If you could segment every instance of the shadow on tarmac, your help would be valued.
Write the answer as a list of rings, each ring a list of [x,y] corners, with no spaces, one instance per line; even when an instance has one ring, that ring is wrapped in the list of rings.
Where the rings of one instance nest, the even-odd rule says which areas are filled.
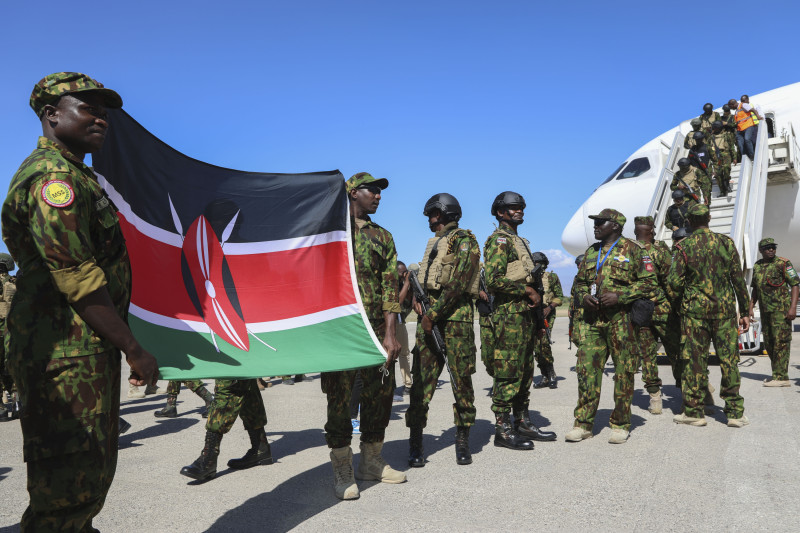
[[[119,437],[119,449],[142,446],[140,441],[182,431],[200,422],[197,418],[183,417],[179,417],[174,419],[156,419],[154,424],[132,433],[127,433]]]
[[[12,469],[8,467],[0,467],[0,481],[2,481],[6,476],[7,478],[6,474],[10,472]]]
[[[750,372],[740,372],[740,377],[750,379],[755,381],[762,382],[767,379],[771,379],[771,374],[758,374]]]

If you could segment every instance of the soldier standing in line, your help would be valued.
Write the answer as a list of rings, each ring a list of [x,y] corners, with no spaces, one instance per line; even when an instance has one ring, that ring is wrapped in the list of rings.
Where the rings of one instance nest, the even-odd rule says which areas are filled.
[[[699,118],[695,118],[690,121],[690,123],[692,130],[688,132],[684,139],[684,149],[690,149],[695,146],[695,141],[693,135],[696,132],[700,131],[701,124],[701,120]]]
[[[354,479],[351,444],[353,427],[350,412],[353,384],[356,374],[360,373],[363,384],[360,400],[361,459],[355,477],[362,480],[373,480],[388,483],[401,483],[406,481],[406,475],[390,467],[381,456],[385,433],[391,413],[394,384],[394,363],[401,348],[396,338],[396,313],[401,312],[398,294],[397,253],[391,233],[372,221],[369,216],[377,211],[383,191],[390,183],[385,179],[377,179],[365,171],[354,175],[347,181],[346,188],[350,204],[351,225],[356,276],[363,305],[371,326],[387,352],[388,360],[382,367],[322,373],[321,380],[322,390],[327,394],[327,421],[325,429],[334,475],[334,490],[337,498],[347,500],[359,498],[360,494]]]
[[[604,208],[599,214],[590,216],[594,221],[594,236],[599,241],[587,249],[577,277],[575,292],[584,307],[584,322],[576,367],[579,397],[575,412],[574,428],[565,435],[568,442],[578,442],[592,437],[594,420],[599,403],[604,366],[610,354],[615,366],[614,387],[615,407],[610,417],[611,435],[608,443],[619,444],[627,442],[631,423],[631,406],[634,387],[634,375],[638,365],[638,348],[636,344],[636,333],[631,318],[634,301],[641,299],[653,299],[657,285],[654,263],[641,244],[623,237],[622,232],[626,219],[619,211]]]
[[[723,112],[720,119],[723,124],[723,128],[728,140],[728,144],[732,147],[733,158],[731,163],[740,163],[741,158],[736,141],[735,132],[736,134],[736,122],[733,114],[731,113],[731,109],[728,104],[722,106]]]
[[[15,269],[13,258],[8,254],[0,253],[0,421],[5,420],[10,411],[6,408],[4,394],[8,394],[10,404],[14,393],[14,386],[10,374],[6,369],[4,340],[7,332],[6,321],[11,302],[16,291],[16,279],[8,273]],[[12,408],[11,416],[18,416]]]
[[[682,358],[685,363],[682,379],[684,412],[672,418],[676,423],[697,426],[706,426],[703,402],[708,390],[708,351],[712,340],[719,360],[722,375],[720,395],[725,402],[725,410],[729,427],[742,427],[750,422],[744,414],[744,402],[739,390],[741,383],[738,366],[737,300],[741,314],[739,324],[744,332],[750,327],[747,313],[750,303],[738,253],[733,242],[728,236],[712,232],[708,227],[710,216],[706,205],[694,205],[688,210],[692,234],[676,246],[667,280],[668,297],[674,305],[679,305],[682,319]]]
[[[712,133],[709,137],[711,154],[716,166],[716,177],[720,190],[719,198],[725,196],[731,192],[730,185],[732,162],[735,156],[733,152],[733,146],[728,141],[729,137],[727,133],[723,131],[723,123],[720,121],[715,121],[712,126]]]
[[[268,465],[273,463],[271,451],[265,430],[267,419],[263,399],[258,388],[256,379],[216,379],[215,384],[215,392],[208,414],[206,425],[205,445],[199,457],[192,464],[181,468],[180,474],[202,482],[215,478],[222,437],[230,431],[237,418],[241,417],[243,425],[247,431],[251,442],[251,447],[242,458],[228,460],[228,467],[234,469],[244,469],[259,465]]]
[[[35,85],[29,101],[43,128],[36,147],[12,178],[2,210],[2,238],[22,270],[7,321],[7,364],[24,408],[20,418],[30,500],[20,522],[21,531],[94,531],[92,520],[101,510],[115,474],[118,450],[121,356],[123,351],[131,370],[130,381],[138,386],[153,382],[158,376],[158,363],[138,342],[126,323],[131,291],[131,266],[116,212],[83,157],[101,149],[108,127],[106,108],[122,108],[121,96],[84,74],[62,72],[46,76]]]
[[[759,303],[764,343],[770,358],[772,370],[772,379],[763,383],[764,387],[787,387],[791,385],[788,376],[788,370],[792,329],[792,322],[795,318],[800,288],[800,278],[789,260],[776,255],[777,244],[773,238],[764,238],[759,243],[759,250],[763,257],[754,264],[752,286],[752,298],[748,313],[752,320],[755,304]]]
[[[700,121],[700,129],[707,137],[712,133],[712,123],[721,119],[719,113],[713,110],[713,104],[707,102],[703,107],[703,113],[698,118]]]
[[[700,171],[697,167],[693,166],[688,158],[681,158],[677,163],[679,170],[675,174],[670,185],[670,189],[674,191],[679,189],[683,191],[687,202],[689,206],[701,202],[710,203],[711,192],[712,186],[707,174]]]
[[[688,210],[689,206],[685,200],[685,195],[683,190],[677,189],[672,192],[673,204],[668,207],[665,219],[665,223],[671,230],[676,231],[679,229],[688,227]]]
[[[532,440],[551,441],[556,439],[556,433],[542,431],[533,423],[528,410],[533,371],[533,346],[536,333],[532,309],[541,304],[541,296],[534,288],[530,274],[534,267],[532,255],[526,241],[517,235],[518,226],[524,222],[525,199],[519,194],[507,190],[496,197],[491,208],[491,213],[498,221],[498,227],[487,240],[484,249],[486,285],[489,293],[494,296],[494,311],[491,317],[493,336],[493,353],[492,360],[494,383],[493,388],[492,407],[496,420],[494,445],[519,450],[532,450],[534,446]],[[512,427],[510,416],[513,409],[514,424]]]
[[[556,317],[556,308],[563,304],[563,291],[557,274],[551,271],[543,274],[542,280],[544,291],[542,296],[543,304],[542,312],[545,320],[549,335],[543,335],[535,341],[535,355],[542,377],[539,383],[535,385],[535,389],[547,387],[553,389],[557,388],[557,378],[554,368],[554,360],[550,341]],[[544,253],[539,252],[543,260],[543,270],[549,266],[549,261]]]
[[[169,380],[167,388],[167,401],[165,406],[161,409],[154,412],[154,416],[160,418],[166,417],[169,418],[174,418],[178,416],[177,407],[177,399],[180,389],[182,383],[193,392],[205,401],[205,406],[200,413],[203,418],[207,418],[209,408],[213,400],[213,396],[206,388],[204,383],[200,380],[188,380],[184,381],[176,380]]]
[[[477,241],[471,232],[457,226],[463,212],[456,198],[446,192],[432,196],[426,203],[422,213],[428,218],[429,228],[435,235],[429,241],[420,265],[419,280],[430,301],[430,309],[423,315],[421,306],[415,301],[415,309],[420,317],[417,328],[417,346],[414,353],[413,378],[409,407],[406,413],[406,425],[410,428],[409,447],[409,467],[424,467],[425,463],[422,442],[423,431],[426,426],[429,406],[445,364],[449,366],[453,381],[456,462],[460,465],[472,464],[469,442],[470,427],[475,423],[474,391],[471,377],[475,372],[474,306],[473,299],[478,295],[480,251]],[[438,354],[432,335],[434,325],[443,334],[447,355]]]
[[[706,142],[707,136],[701,132],[694,133],[695,145],[689,150],[688,157],[691,165],[695,167],[700,174],[705,176],[705,180],[707,183],[707,189],[708,195],[706,195],[704,190],[705,201],[706,205],[710,205],[712,179],[716,176],[717,170],[715,161],[711,156],[710,149]]]
[[[675,324],[675,316],[671,312],[671,307],[666,295],[666,280],[671,261],[671,252],[664,242],[655,240],[654,219],[650,216],[639,216],[634,218],[636,239],[642,246],[653,262],[658,283],[655,299],[655,307],[650,325],[638,328],[638,338],[642,356],[642,378],[650,399],[649,411],[653,414],[662,414],[661,380],[658,375],[657,352],[658,342],[661,341],[672,365],[674,375],[676,367],[675,362],[679,359],[680,341],[680,333]],[[679,381],[679,374],[675,374],[676,381]]]
[[[583,306],[576,296],[577,278],[577,273],[571,286],[570,305],[568,313],[570,321],[570,330],[569,332],[572,343],[579,347],[581,339],[581,331],[583,320]],[[581,264],[585,254],[581,254],[575,258],[575,265],[580,273]]]
[[[488,293],[485,280],[485,269],[483,263],[480,263],[480,270],[479,294],[476,302],[476,306],[479,313],[479,326],[481,345],[481,359],[489,376],[494,378],[493,357],[494,346],[493,345],[493,327],[491,319],[493,312],[493,302],[494,298]]]

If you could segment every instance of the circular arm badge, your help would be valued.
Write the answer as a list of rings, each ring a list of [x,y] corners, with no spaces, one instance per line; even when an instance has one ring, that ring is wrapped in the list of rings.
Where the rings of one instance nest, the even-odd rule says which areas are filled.
[[[42,198],[49,206],[60,208],[66,207],[72,204],[75,196],[72,187],[64,181],[60,180],[52,180],[44,183],[42,190]]]

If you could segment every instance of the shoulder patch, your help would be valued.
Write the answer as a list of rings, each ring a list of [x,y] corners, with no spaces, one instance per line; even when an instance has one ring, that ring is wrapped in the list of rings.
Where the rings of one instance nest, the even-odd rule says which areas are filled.
[[[498,237],[496,242],[500,244],[503,244],[507,243],[507,238],[505,237]]]
[[[467,242],[463,242],[462,244],[461,242],[460,249],[462,251],[468,251],[469,249],[469,243]]]
[[[51,180],[42,185],[42,198],[49,206],[61,208],[69,206],[73,203],[75,196],[73,189],[67,182],[60,180]]]

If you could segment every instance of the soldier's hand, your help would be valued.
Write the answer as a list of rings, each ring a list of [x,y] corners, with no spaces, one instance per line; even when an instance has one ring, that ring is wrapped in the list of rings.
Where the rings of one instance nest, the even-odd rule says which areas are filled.
[[[748,331],[749,329],[750,323],[750,319],[748,316],[744,316],[739,319],[740,331],[740,333],[744,333]]]
[[[392,364],[396,361],[401,350],[402,349],[400,344],[394,336],[385,336],[382,344],[384,348],[388,355],[387,364]]]
[[[433,325],[433,321],[431,320],[429,316],[425,315],[422,318],[421,325],[424,332],[429,335],[432,334]]]
[[[541,297],[537,291],[530,286],[526,286],[525,289],[526,295],[531,302],[530,307],[538,307],[541,303]]]
[[[548,305],[543,308],[543,317],[546,318],[550,315],[553,309]]]
[[[484,291],[482,290],[480,291],[479,292],[479,299],[488,302],[489,300],[488,294]]]
[[[412,301],[412,306],[414,310],[418,315],[422,315],[423,313],[422,307],[420,303],[418,303],[415,297]]]
[[[586,294],[583,301],[584,305],[584,308],[592,310],[599,310],[599,301],[594,297],[588,294]]]
[[[793,308],[786,312],[785,316],[787,321],[791,321],[795,320],[796,316],[796,308]]]
[[[618,298],[618,294],[614,292],[604,292],[600,298],[600,304],[604,306],[613,306],[617,304],[619,300]]]
[[[139,386],[151,384],[155,384],[159,377],[158,363],[152,354],[140,347],[129,351],[126,355],[126,360],[131,369],[131,373],[129,377],[129,382],[134,385]]]

